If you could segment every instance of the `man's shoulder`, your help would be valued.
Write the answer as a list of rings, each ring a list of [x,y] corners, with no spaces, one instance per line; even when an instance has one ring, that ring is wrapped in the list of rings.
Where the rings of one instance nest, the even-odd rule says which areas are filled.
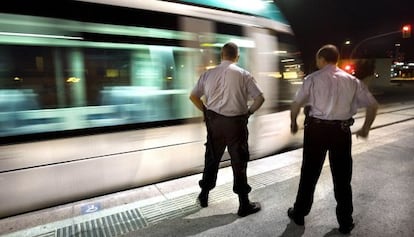
[[[306,81],[310,81],[314,79],[314,78],[319,76],[321,74],[321,70],[316,70],[318,71],[315,71],[305,76],[304,80]]]
[[[236,64],[233,64],[229,66],[229,69],[239,73],[245,77],[251,77],[251,72],[246,69]]]
[[[211,74],[221,69],[219,69],[219,64],[218,66],[211,68],[209,68],[203,71],[201,74],[202,78],[204,75],[204,77],[209,75],[210,74]]]
[[[339,77],[344,79],[347,80],[351,81],[351,82],[359,84],[360,83],[360,79],[359,79],[353,75],[347,72],[340,68],[337,68],[336,74],[340,76]]]

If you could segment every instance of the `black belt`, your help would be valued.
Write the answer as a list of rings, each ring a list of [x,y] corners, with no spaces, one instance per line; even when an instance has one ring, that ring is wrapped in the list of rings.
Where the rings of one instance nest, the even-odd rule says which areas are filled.
[[[216,111],[209,110],[205,110],[205,112],[207,115],[211,115],[219,117],[232,119],[233,118],[237,119],[238,118],[246,118],[249,116],[246,114],[239,115],[233,116],[227,116],[214,112]]]
[[[325,120],[313,117],[308,117],[309,121],[310,122],[319,124],[334,125],[339,125],[345,127],[349,127],[353,125],[354,121],[353,117],[347,120]]]

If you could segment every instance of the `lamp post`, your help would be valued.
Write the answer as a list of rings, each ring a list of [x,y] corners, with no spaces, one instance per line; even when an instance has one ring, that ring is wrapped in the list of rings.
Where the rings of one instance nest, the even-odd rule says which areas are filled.
[[[398,33],[401,33],[401,30],[397,31],[394,31],[377,35],[372,36],[364,39],[357,44],[355,46],[351,52],[350,57],[350,59],[353,59],[353,56],[356,51],[363,43],[373,39],[375,39],[390,35]]]

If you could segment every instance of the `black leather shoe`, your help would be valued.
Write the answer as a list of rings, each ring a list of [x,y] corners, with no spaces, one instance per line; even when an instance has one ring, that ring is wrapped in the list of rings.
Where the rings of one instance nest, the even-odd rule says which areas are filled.
[[[289,208],[287,213],[289,218],[293,220],[295,223],[296,224],[302,226],[304,225],[304,217],[302,216],[298,216],[295,212],[294,208],[290,207],[292,208]]]
[[[344,226],[340,226],[338,230],[339,230],[340,233],[345,234],[349,234],[352,230],[353,228],[354,230],[355,225],[353,222],[352,224]]]
[[[241,217],[244,217],[257,212],[261,210],[261,206],[260,203],[256,202],[251,202],[247,205],[242,205],[240,206],[237,214]]]
[[[208,206],[208,193],[204,192],[201,192],[198,197],[198,201],[201,207],[203,207],[203,208]]]

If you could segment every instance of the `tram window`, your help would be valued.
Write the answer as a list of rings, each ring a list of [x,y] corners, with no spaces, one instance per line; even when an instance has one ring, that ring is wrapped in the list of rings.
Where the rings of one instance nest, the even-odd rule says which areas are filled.
[[[135,9],[124,7],[118,7],[106,5],[97,5],[89,3],[84,3],[82,7],[86,13],[89,10],[95,14],[82,14],[83,18],[78,20],[93,22],[115,24],[120,25],[139,26],[143,26],[151,28],[170,29],[178,29],[178,16],[172,14],[157,12],[149,11],[141,9]],[[85,20],[85,15],[87,17]]]
[[[107,42],[116,43],[136,44],[159,45],[165,45],[176,46],[180,44],[180,40],[176,39],[166,38],[162,38],[162,35],[156,37],[140,36],[115,35],[104,34],[88,33],[83,33],[82,36],[85,41],[102,42],[109,43]]]
[[[243,36],[243,30],[241,26],[237,25],[229,24],[220,22],[216,22],[216,33],[220,34],[233,35],[239,36]]]
[[[178,29],[178,16],[167,13],[155,12],[142,9],[136,9],[125,7],[92,3],[77,1],[66,1],[62,4],[66,7],[62,7],[61,1],[47,1],[49,8],[39,8],[38,1],[29,1],[15,0],[2,5],[1,11],[4,13],[9,13],[39,16],[50,17],[62,19],[76,20],[83,22],[89,22],[136,26],[143,26],[151,28],[170,29]]]
[[[101,91],[104,87],[115,86],[127,86],[131,85],[130,76],[130,61],[129,51],[125,50],[104,49],[88,48],[83,51],[85,56],[84,64],[85,72],[86,93],[87,99],[87,105],[101,105],[101,100],[100,96]]]

